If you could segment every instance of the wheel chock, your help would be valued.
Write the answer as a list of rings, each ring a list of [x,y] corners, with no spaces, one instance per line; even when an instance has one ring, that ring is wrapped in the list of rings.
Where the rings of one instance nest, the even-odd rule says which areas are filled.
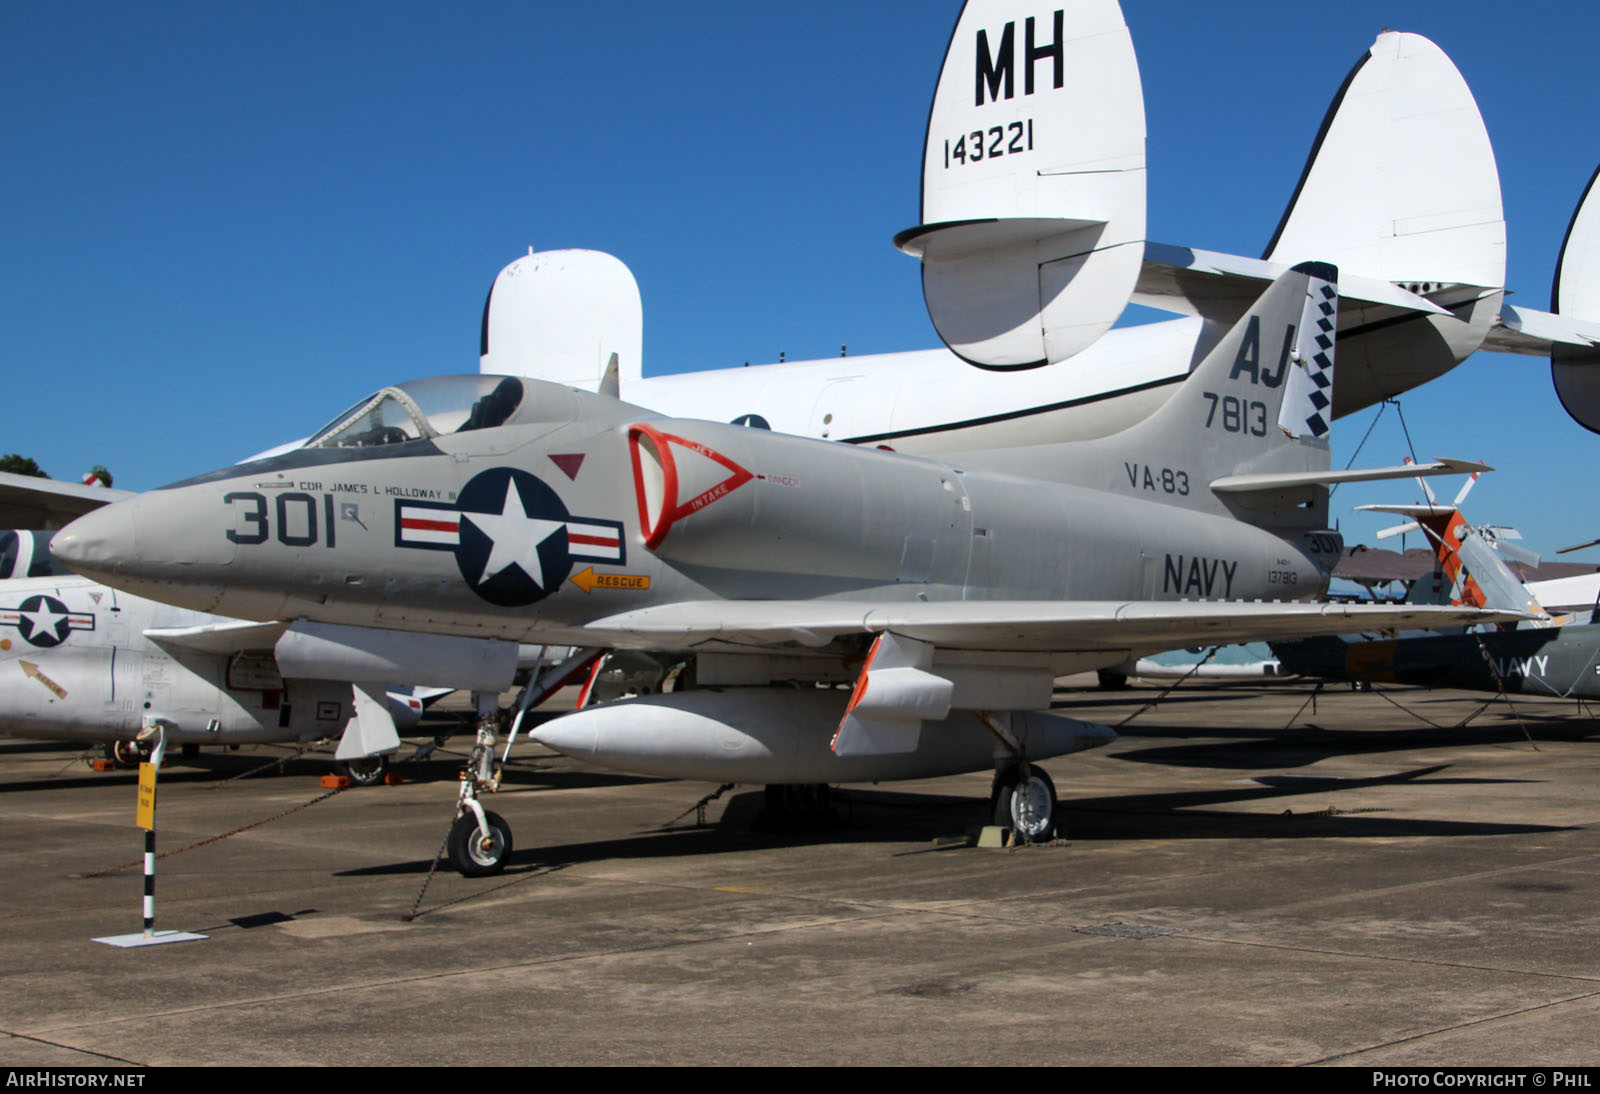
[[[988,825],[980,828],[974,846],[981,847],[1005,848],[1011,845],[1011,829],[1007,827]]]
[[[386,773],[382,781],[382,785],[395,786],[404,784],[404,778],[401,774],[391,772]]]
[[[116,770],[116,766],[114,762],[104,759],[98,759],[90,762],[91,770],[98,772],[107,772]]]
[[[347,789],[353,785],[352,780],[347,776],[335,774],[326,774],[321,777],[321,786],[325,789]]]

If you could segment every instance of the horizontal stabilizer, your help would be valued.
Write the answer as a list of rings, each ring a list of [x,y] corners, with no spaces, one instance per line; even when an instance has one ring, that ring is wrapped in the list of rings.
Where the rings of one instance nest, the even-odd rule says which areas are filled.
[[[1144,260],[1133,300],[1163,309],[1199,315],[1220,322],[1234,322],[1271,281],[1290,268],[1290,264],[1156,242],[1145,243]],[[1340,268],[1339,289],[1341,303],[1382,305],[1407,312],[1449,315],[1449,310],[1402,286]]]
[[[1390,479],[1485,472],[1494,469],[1482,463],[1452,459],[1440,459],[1427,464],[1407,464],[1388,468],[1335,470],[1234,475],[1214,480],[1210,485],[1214,492],[1228,494],[1271,492],[1303,489],[1308,487],[1362,481],[1378,481]]]
[[[929,118],[924,147],[922,225],[897,235],[896,245],[922,260],[925,298],[933,324],[952,351],[976,366],[1004,369],[1032,367],[1067,359],[1100,337],[1122,312],[1139,273],[1145,214],[1145,131],[1142,91],[1130,36],[1116,0],[1066,0],[1045,10],[1018,0],[969,0],[951,37]]]
[[[1556,344],[1589,349],[1600,343],[1600,321],[1571,317],[1503,303],[1498,322],[1491,330],[1482,347],[1486,351],[1541,356],[1549,355]]]

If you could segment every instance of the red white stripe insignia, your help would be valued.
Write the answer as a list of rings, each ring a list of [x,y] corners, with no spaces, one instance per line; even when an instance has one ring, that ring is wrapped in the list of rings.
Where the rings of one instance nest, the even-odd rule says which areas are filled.
[[[426,546],[453,547],[459,545],[459,530],[460,514],[458,510],[401,503],[397,506],[397,525],[396,536],[397,546]]]

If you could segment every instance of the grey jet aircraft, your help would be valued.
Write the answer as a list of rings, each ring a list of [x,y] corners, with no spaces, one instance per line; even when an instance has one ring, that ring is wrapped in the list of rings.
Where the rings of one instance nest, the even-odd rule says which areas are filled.
[[[480,804],[477,790],[494,787],[494,695],[510,685],[519,641],[656,652],[694,659],[694,688],[589,707],[541,725],[536,739],[572,756],[639,773],[780,786],[915,778],[995,768],[995,817],[1032,839],[1052,831],[1056,792],[1037,761],[1106,742],[1112,731],[1048,712],[1055,678],[1178,646],[1507,618],[1473,609],[1319,604],[1342,541],[1326,524],[1328,483],[1415,475],[1417,467],[1330,472],[1328,440],[1338,288],[1332,267],[1308,262],[1279,275],[1166,404],[1147,420],[1104,439],[981,453],[946,462],[726,424],[667,418],[607,396],[540,381],[492,376],[444,377],[389,387],[355,404],[295,451],[202,475],[80,518],[56,536],[54,551],[69,567],[131,593],[279,627],[278,659],[314,662],[346,679],[399,678],[478,692],[481,730],[449,849],[463,873],[498,871],[512,847],[509,827]],[[362,523],[339,519],[344,505],[360,505]],[[1446,460],[1425,473],[1478,468]]]

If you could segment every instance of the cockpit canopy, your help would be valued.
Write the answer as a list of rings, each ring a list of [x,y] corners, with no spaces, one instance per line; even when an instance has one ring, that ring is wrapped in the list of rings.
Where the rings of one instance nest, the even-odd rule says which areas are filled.
[[[525,393],[525,383],[514,377],[475,374],[436,377],[384,388],[345,411],[306,442],[306,448],[361,448],[394,444],[504,425],[520,416]]]

